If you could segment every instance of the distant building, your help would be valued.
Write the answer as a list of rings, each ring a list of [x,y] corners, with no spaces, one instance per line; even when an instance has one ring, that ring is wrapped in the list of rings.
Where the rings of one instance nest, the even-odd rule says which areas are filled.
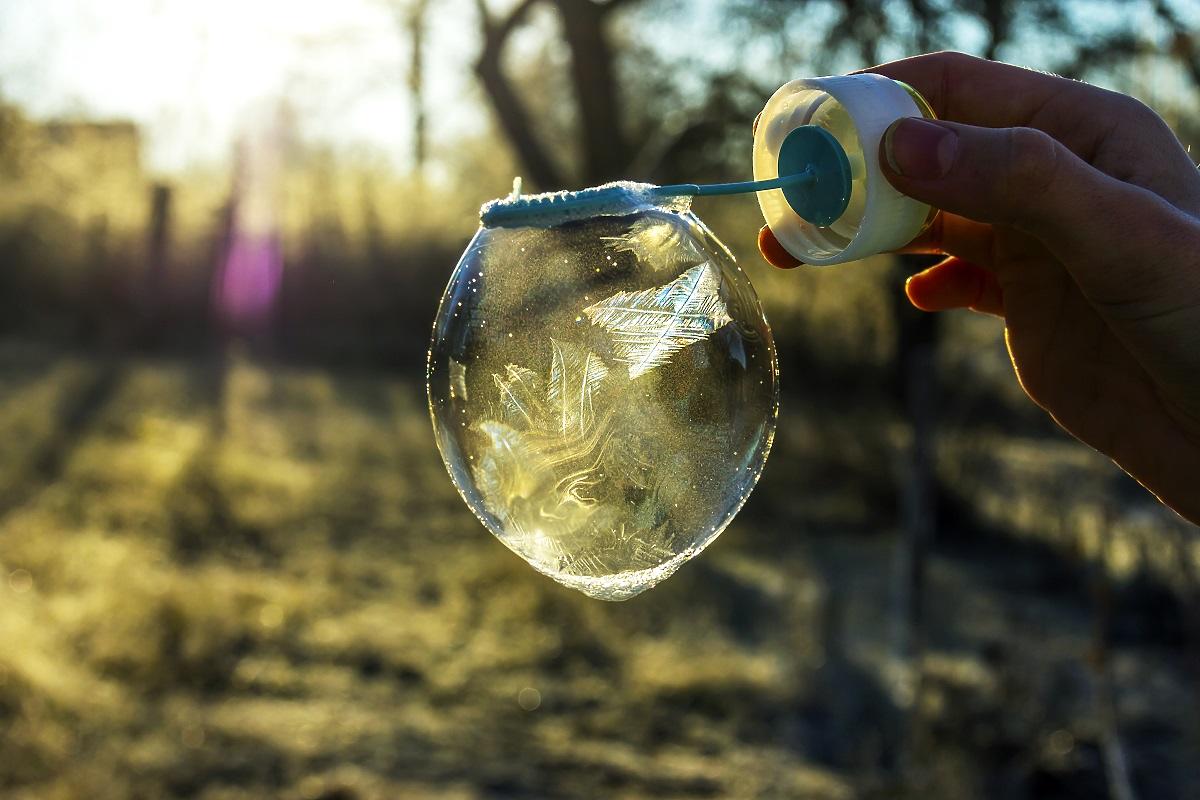
[[[142,142],[139,127],[131,121],[57,120],[39,123],[28,119],[19,110],[9,106],[0,108],[0,136],[6,143],[0,151],[0,214],[20,213],[21,209],[43,208],[85,224],[100,218],[111,228],[131,230],[145,223],[147,197],[147,180],[142,167]]]
[[[130,121],[67,121],[55,120],[38,125],[46,153],[73,152],[83,154],[90,166],[104,171],[141,174],[141,136],[138,126]]]

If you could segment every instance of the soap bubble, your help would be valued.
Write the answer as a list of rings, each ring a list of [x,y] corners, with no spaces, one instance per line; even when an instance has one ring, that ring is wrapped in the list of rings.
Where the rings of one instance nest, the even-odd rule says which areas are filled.
[[[594,597],[615,601],[630,598],[667,577],[716,538],[744,503],[760,475],[773,438],[778,405],[777,372],[773,338],[751,284],[727,250],[686,206],[639,203],[614,213],[547,227],[480,228],[456,267],[438,310],[428,362],[429,401],[439,448],[454,483],[475,515],[507,546],[544,574]]]

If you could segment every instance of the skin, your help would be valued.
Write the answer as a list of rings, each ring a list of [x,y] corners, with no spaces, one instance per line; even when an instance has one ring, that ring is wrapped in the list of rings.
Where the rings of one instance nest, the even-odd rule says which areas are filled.
[[[947,259],[907,280],[906,292],[914,306],[931,312],[962,308],[1003,318],[1007,346],[1019,383],[1028,396],[1074,437],[1102,452],[1183,517],[1200,525],[1200,172],[1177,138],[1157,114],[1133,98],[1082,83],[955,53],[938,53],[901,60],[867,70],[909,83],[928,100],[939,118],[938,122],[897,121],[884,137],[879,158],[887,178],[899,191],[943,210],[934,226],[903,251],[946,254]],[[798,264],[764,227],[758,242],[766,260],[787,269]]]

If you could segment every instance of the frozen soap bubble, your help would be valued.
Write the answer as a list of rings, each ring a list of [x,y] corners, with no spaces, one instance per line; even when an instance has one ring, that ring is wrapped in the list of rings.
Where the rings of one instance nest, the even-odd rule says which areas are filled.
[[[678,199],[666,205],[632,193],[624,201],[585,218],[520,227],[481,227],[455,269],[437,313],[428,363],[429,402],[439,448],[454,483],[475,515],[507,546],[541,572],[592,597],[623,601],[658,583],[712,542],[741,508],[760,475],[773,438],[778,404],[776,359],[771,332],[751,284],[722,243]]]

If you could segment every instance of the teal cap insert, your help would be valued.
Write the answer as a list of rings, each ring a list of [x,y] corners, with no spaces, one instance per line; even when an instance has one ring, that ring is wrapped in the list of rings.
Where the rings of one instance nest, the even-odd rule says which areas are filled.
[[[814,176],[809,182],[783,186],[781,190],[793,211],[804,220],[819,227],[827,227],[837,220],[845,211],[849,203],[852,187],[851,167],[846,152],[831,133],[817,125],[804,125],[792,130],[780,146],[777,175],[790,175],[805,171]]]

